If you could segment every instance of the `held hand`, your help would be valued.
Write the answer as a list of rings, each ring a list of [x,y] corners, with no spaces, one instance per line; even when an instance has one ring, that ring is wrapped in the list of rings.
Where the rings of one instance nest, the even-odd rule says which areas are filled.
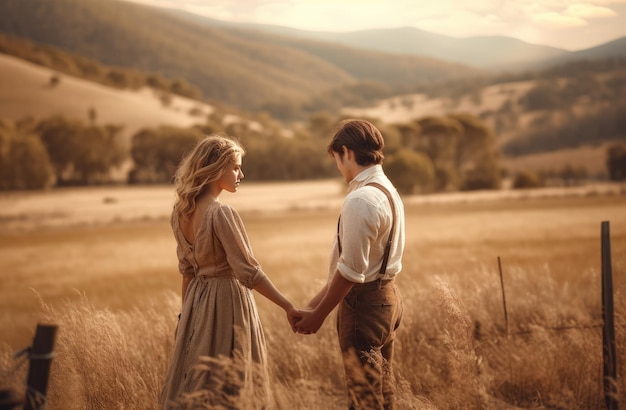
[[[292,307],[286,311],[287,315],[287,319],[294,333],[297,331],[296,326],[298,322],[302,319],[302,315],[300,310],[299,310]]]
[[[299,312],[302,318],[297,322],[295,326],[298,333],[305,334],[313,334],[317,332],[323,323],[325,318],[320,315],[314,310],[300,310]]]

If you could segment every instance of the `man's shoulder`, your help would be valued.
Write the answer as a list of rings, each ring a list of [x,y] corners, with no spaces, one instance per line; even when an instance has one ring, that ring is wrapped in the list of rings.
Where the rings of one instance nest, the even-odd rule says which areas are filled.
[[[345,203],[349,205],[352,204],[358,204],[360,203],[374,205],[381,201],[381,199],[386,199],[385,193],[379,188],[375,186],[366,184],[349,193],[345,198]]]

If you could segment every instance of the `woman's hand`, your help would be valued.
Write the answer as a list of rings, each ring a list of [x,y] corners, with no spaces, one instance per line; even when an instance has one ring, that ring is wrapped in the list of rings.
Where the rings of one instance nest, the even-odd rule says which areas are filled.
[[[287,317],[287,319],[294,333],[296,332],[296,325],[302,317],[301,311],[292,306],[290,308],[286,309]]]
[[[300,316],[301,314],[301,319],[295,324],[295,328],[298,333],[305,334],[313,334],[317,332],[322,325],[326,317],[318,313],[317,310],[301,310],[298,312]]]

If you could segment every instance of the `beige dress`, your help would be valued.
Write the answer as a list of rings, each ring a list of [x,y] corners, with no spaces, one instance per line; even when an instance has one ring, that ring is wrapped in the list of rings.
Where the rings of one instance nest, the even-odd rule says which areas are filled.
[[[268,384],[265,340],[255,301],[251,290],[265,275],[253,254],[242,220],[236,211],[229,206],[216,201],[209,205],[199,224],[193,245],[185,239],[176,212],[172,213],[171,224],[177,243],[177,252],[180,274],[193,278],[188,287],[182,312],[176,333],[174,349],[169,364],[160,400],[162,409],[211,408],[264,408],[269,405],[270,395]]]

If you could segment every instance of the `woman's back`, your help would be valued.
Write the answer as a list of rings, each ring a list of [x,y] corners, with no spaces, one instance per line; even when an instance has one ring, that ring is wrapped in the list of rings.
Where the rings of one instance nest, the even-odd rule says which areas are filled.
[[[197,276],[214,277],[233,276],[240,281],[242,285],[252,288],[265,276],[258,261],[254,257],[244,225],[238,213],[231,207],[216,200],[211,200],[205,205],[204,211],[193,214],[191,218],[184,218],[173,211],[171,223],[174,235],[177,241],[177,254],[179,261],[179,270],[185,276],[193,277]],[[203,208],[199,207],[198,212]]]
[[[215,200],[199,205],[190,218],[182,218],[176,212],[172,212],[172,227],[178,246],[179,270],[190,279],[177,332],[175,346],[162,394],[161,401],[166,409],[179,408],[171,402],[180,400],[182,395],[202,391],[207,395],[198,395],[203,404],[226,405],[220,398],[237,401],[251,394],[257,397],[261,403],[267,403],[270,396],[266,363],[266,348],[262,327],[252,292],[249,288],[265,276],[258,263],[250,254],[248,239],[238,214],[229,206]],[[201,363],[208,367],[206,371],[198,373],[195,369],[202,357],[212,358]],[[191,407],[200,403],[183,398],[182,402]],[[244,380],[255,380],[247,385]],[[239,389],[247,393],[242,397]]]

